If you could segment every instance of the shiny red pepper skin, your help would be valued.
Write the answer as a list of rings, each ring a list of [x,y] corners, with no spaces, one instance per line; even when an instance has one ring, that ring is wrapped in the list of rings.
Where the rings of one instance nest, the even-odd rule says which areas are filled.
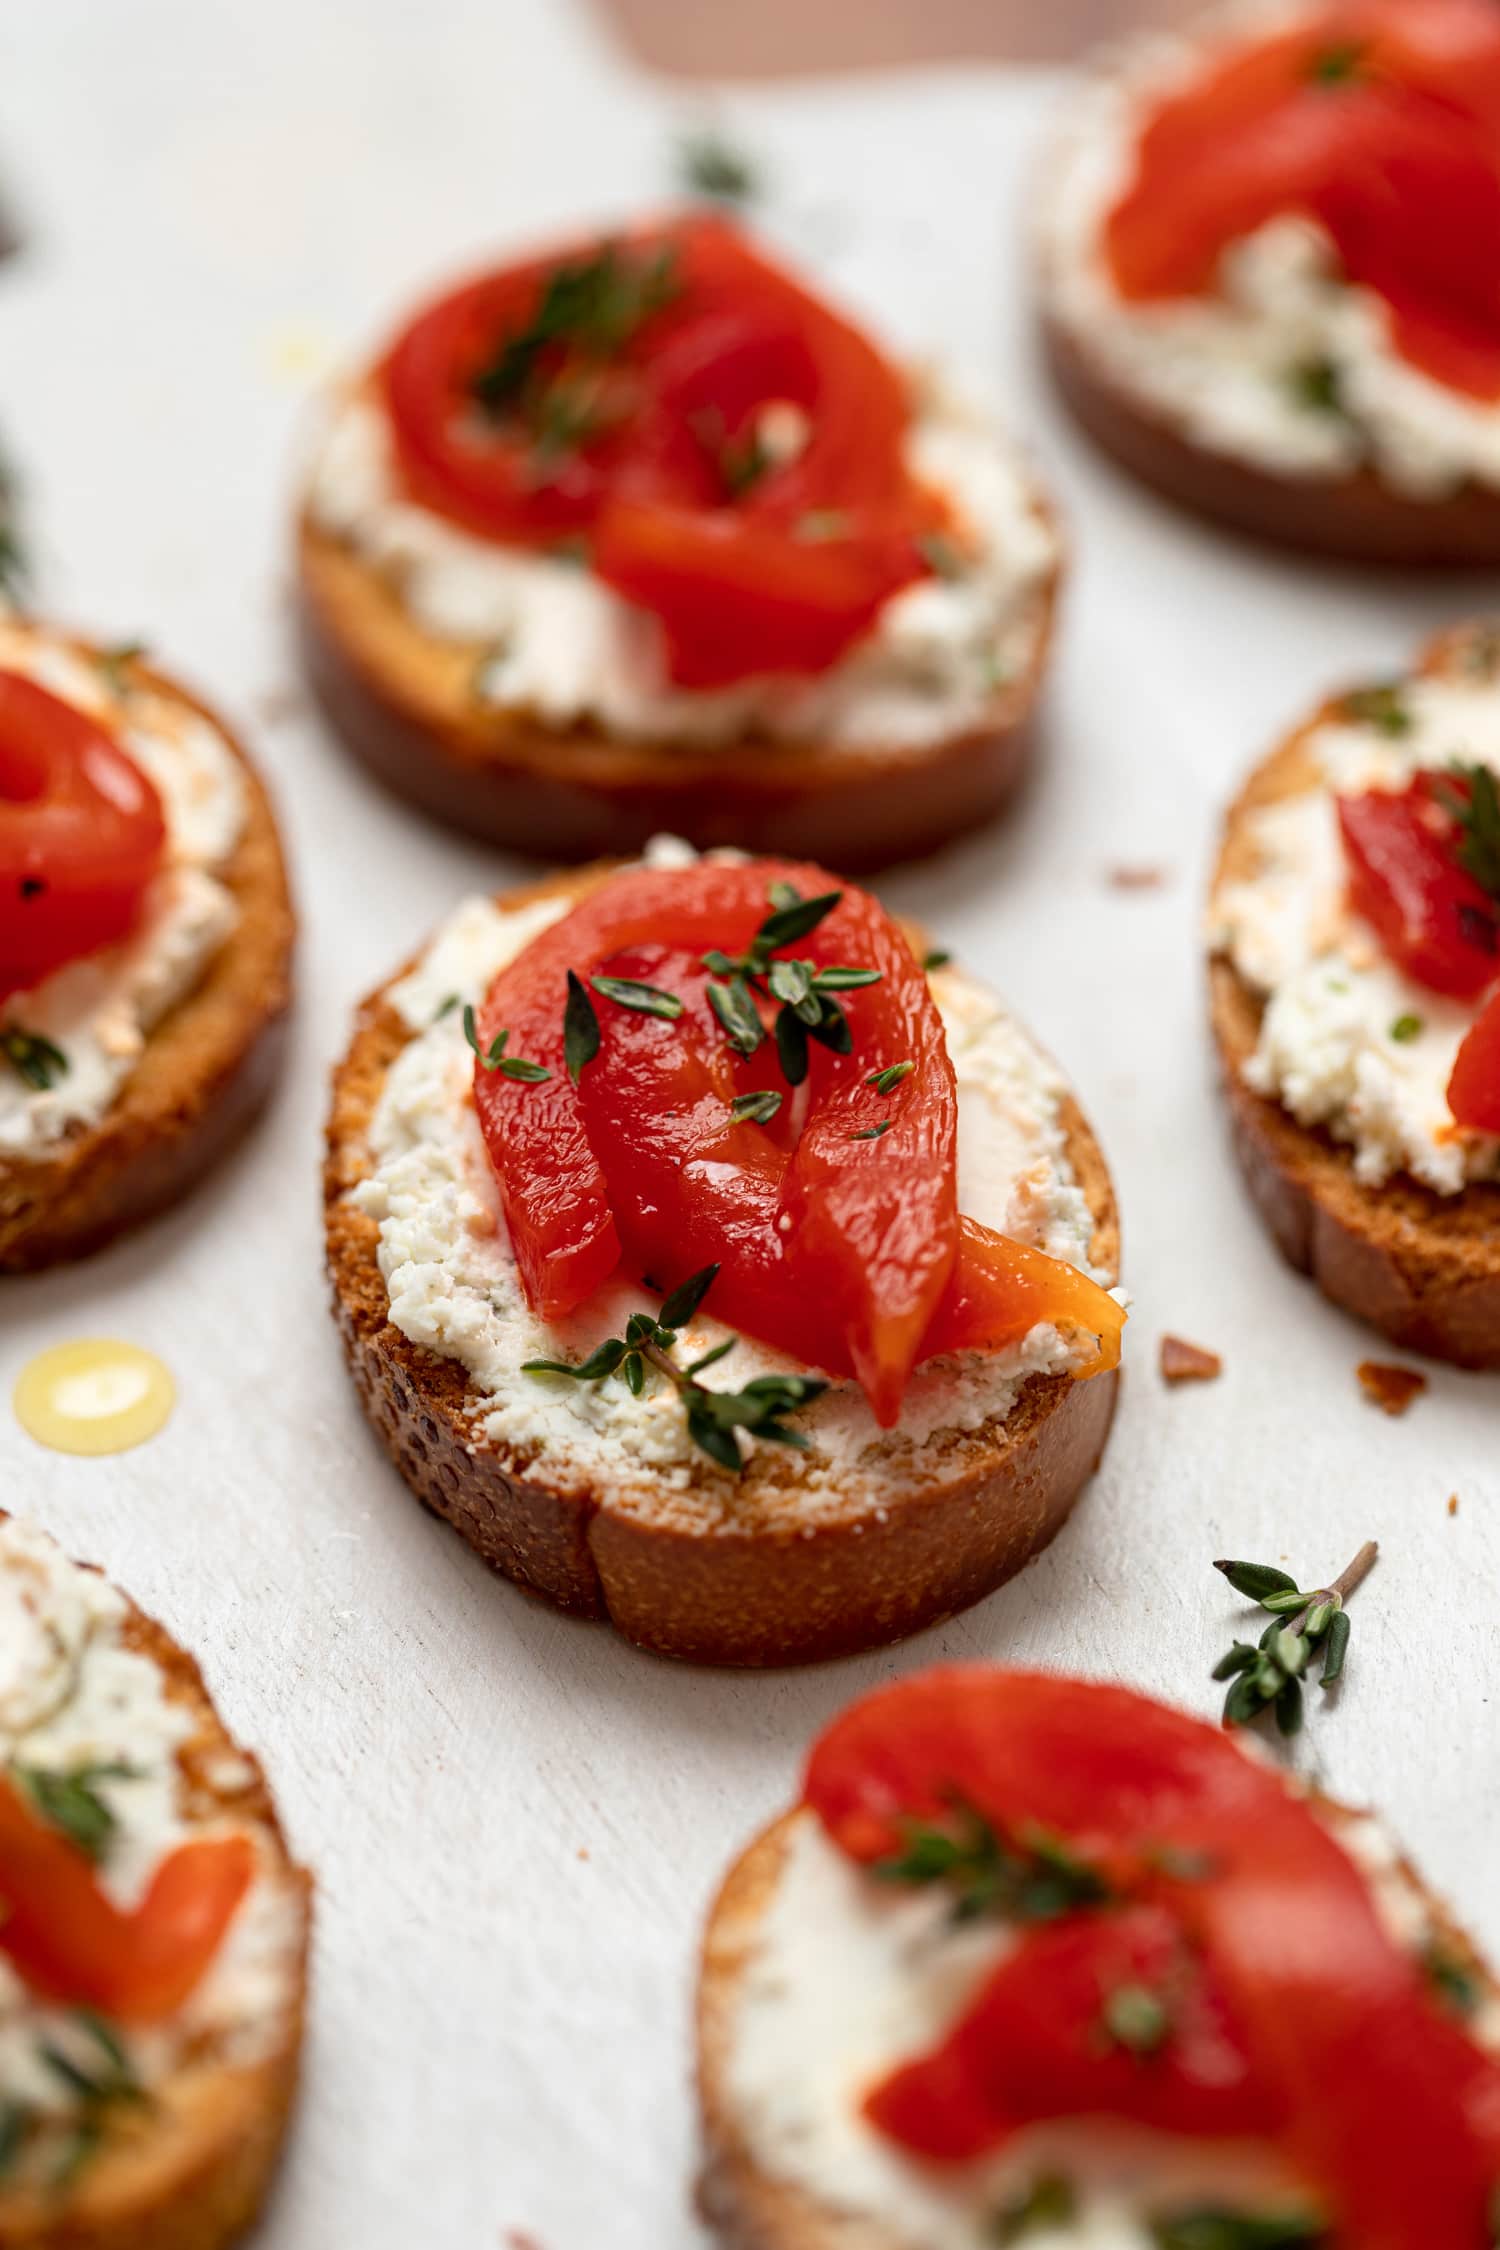
[[[1500,986],[1496,987],[1459,1050],[1447,1090],[1449,1106],[1456,1122],[1469,1130],[1500,1136]]]
[[[1388,956],[1405,974],[1434,990],[1459,1000],[1476,1000],[1500,975],[1500,906],[1461,865],[1457,856],[1459,835],[1449,796],[1463,785],[1444,773],[1423,772],[1403,791],[1375,791],[1336,799],[1352,908],[1374,927]]]

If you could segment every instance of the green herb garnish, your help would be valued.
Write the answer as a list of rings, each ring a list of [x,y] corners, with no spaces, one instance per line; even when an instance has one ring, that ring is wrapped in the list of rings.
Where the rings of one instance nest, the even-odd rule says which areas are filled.
[[[1222,1716],[1225,1726],[1246,1725],[1266,1709],[1273,1707],[1280,1732],[1291,1736],[1301,1728],[1303,1713],[1303,1685],[1313,1653],[1322,1651],[1321,1685],[1330,1688],[1342,1674],[1352,1628],[1344,1603],[1369,1574],[1379,1551],[1374,1541],[1367,1542],[1345,1571],[1327,1587],[1305,1591],[1285,1572],[1273,1566],[1221,1560],[1214,1565],[1240,1593],[1270,1613],[1272,1621],[1256,1646],[1238,1640],[1214,1668],[1213,1679],[1230,1682]]]
[[[738,1392],[717,1391],[699,1382],[699,1374],[732,1351],[739,1339],[730,1336],[683,1368],[672,1357],[679,1331],[691,1320],[718,1275],[716,1263],[700,1270],[667,1296],[658,1313],[631,1314],[623,1336],[607,1339],[581,1364],[542,1360],[524,1363],[522,1371],[592,1381],[618,1376],[636,1396],[642,1395],[653,1371],[671,1382],[683,1406],[690,1438],[719,1465],[738,1474],[745,1462],[737,1432],[804,1450],[809,1442],[803,1434],[785,1426],[784,1417],[813,1401],[829,1387],[825,1380],[811,1377],[773,1375],[756,1378]]]
[[[509,1079],[526,1083],[535,1083],[551,1079],[550,1070],[534,1061],[505,1053],[510,1034],[508,1028],[503,1028],[495,1035],[487,1049],[479,1042],[474,1007],[466,1003],[463,1012],[463,1036],[485,1070],[498,1072]]]
[[[583,1068],[599,1053],[600,1031],[596,1012],[583,982],[571,968],[567,973],[567,998],[564,1015],[564,1047],[567,1072],[574,1086],[578,1085]]]
[[[718,134],[706,128],[683,136],[677,144],[677,168],[682,188],[686,193],[713,201],[743,205],[753,200],[760,191],[759,175],[752,161]]]
[[[1125,1983],[1113,1989],[1106,1997],[1100,2016],[1100,2027],[1108,2041],[1142,2058],[1154,2055],[1165,2045],[1171,2033],[1171,2020],[1168,2008],[1160,1996],[1148,1986],[1137,1983]]]
[[[772,909],[743,953],[734,957],[716,949],[701,956],[713,978],[708,987],[708,999],[735,1050],[745,1056],[755,1053],[767,1035],[756,1000],[761,994],[782,1003],[775,1021],[775,1038],[782,1071],[790,1086],[801,1084],[807,1075],[810,1039],[840,1054],[852,1053],[852,1033],[846,1016],[833,994],[880,982],[879,971],[836,965],[820,968],[804,960],[771,957],[809,934],[837,907],[844,893],[836,891],[803,900],[790,884],[776,883],[767,894]]]
[[[1034,2231],[1067,2227],[1077,2215],[1077,2196],[1071,2182],[1061,2174],[1043,2174],[993,2218],[989,2231],[994,2241],[1001,2245],[1014,2244]]]
[[[1329,2238],[1322,2222],[1306,2212],[1288,2211],[1255,2214],[1205,2206],[1148,2220],[1148,2229],[1157,2250],[1322,2250]]]
[[[784,1095],[774,1088],[737,1095],[730,1103],[731,1113],[736,1119],[766,1124],[776,1115],[782,1105]]]
[[[1438,785],[1439,796],[1461,831],[1456,853],[1460,864],[1487,893],[1500,899],[1500,782],[1489,766],[1454,762],[1449,769],[1453,783]]]
[[[74,2096],[79,2107],[76,2121],[67,2136],[50,2182],[57,2190],[71,2185],[102,2144],[112,2112],[122,2107],[149,2106],[150,2099],[116,2031],[108,2021],[94,2011],[80,2008],[73,2011],[69,2021],[90,2040],[95,2051],[86,2061],[51,2040],[41,2042],[37,2050],[40,2061]]]
[[[1463,2020],[1471,2019],[1478,2011],[1483,1997],[1483,1982],[1471,1964],[1457,1954],[1449,1943],[1440,1937],[1433,1937],[1427,1945],[1423,1957],[1423,1965],[1430,1989],[1447,2011]]]
[[[1424,1019],[1413,1013],[1405,1013],[1394,1020],[1390,1027],[1389,1035],[1391,1040],[1399,1044],[1411,1043],[1420,1036],[1424,1028]]]
[[[13,1025],[0,1032],[0,1052],[27,1086],[38,1091],[48,1091],[69,1069],[68,1057],[46,1036]]]
[[[924,955],[920,965],[926,973],[942,968],[950,963],[953,957],[949,950],[942,948],[932,948]]]
[[[110,691],[118,698],[129,694],[133,685],[130,675],[131,668],[147,654],[147,645],[143,640],[137,639],[119,643],[99,651],[97,660],[99,669]]]
[[[923,534],[917,541],[918,550],[934,575],[946,581],[954,581],[962,578],[966,571],[965,559],[953,540],[944,533]]]
[[[1366,725],[1389,737],[1399,738],[1411,733],[1414,721],[1401,683],[1382,683],[1349,692],[1339,700],[1335,707],[1339,715],[1351,723]]]
[[[135,1770],[126,1764],[110,1761],[84,1763],[69,1771],[16,1765],[11,1771],[41,1817],[64,1834],[94,1862],[103,1859],[117,1825],[116,1815],[97,1789],[101,1781],[133,1779]]]
[[[684,1013],[684,1004],[679,996],[641,981],[596,975],[589,978],[593,989],[603,997],[628,1010],[668,1020],[677,1020]]]
[[[1295,403],[1313,412],[1338,414],[1343,411],[1340,370],[1336,362],[1326,356],[1295,363],[1286,373],[1287,388]]]
[[[864,1084],[881,1093],[889,1092],[914,1070],[916,1064],[908,1059],[869,1074],[865,1079]]]
[[[889,1117],[870,1127],[852,1131],[847,1137],[852,1141],[877,1140],[890,1130],[892,1121]]]
[[[1059,1839],[1035,1826],[1007,1839],[976,1809],[955,1795],[951,1817],[944,1823],[905,1822],[901,1852],[872,1865],[870,1872],[880,1881],[910,1885],[943,1884],[953,1892],[952,1917],[958,1923],[986,1916],[1026,1923],[1051,1921],[1077,1909],[1105,1904],[1111,1894],[1103,1878]]]
[[[1364,41],[1350,40],[1327,47],[1314,56],[1307,69],[1307,77],[1313,83],[1328,87],[1347,85],[1364,78],[1367,47]]]

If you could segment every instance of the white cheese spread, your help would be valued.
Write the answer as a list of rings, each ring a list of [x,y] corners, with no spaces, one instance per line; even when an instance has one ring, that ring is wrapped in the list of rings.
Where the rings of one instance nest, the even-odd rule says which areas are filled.
[[[952,2165],[918,2164],[864,2119],[862,2099],[890,2071],[939,2043],[1016,1941],[1008,1926],[981,1922],[955,1928],[943,1885],[907,1888],[872,1880],[833,1846],[816,1815],[805,1809],[793,1816],[775,1892],[755,1931],[735,2012],[726,2088],[732,2112],[759,2170],[798,2185],[825,2207],[881,2221],[881,2235],[911,2250],[981,2250],[997,2242],[996,2219],[1044,2175],[1063,2175],[1074,2188],[1077,2209],[1067,2223],[1027,2230],[1027,2250],[1154,2250],[1144,2215],[1209,2203],[1252,2209],[1296,2201],[1298,2184],[1270,2151],[1239,2141],[1188,2139],[1099,2119],[1035,2125],[995,2157]],[[1362,1817],[1337,1830],[1399,1942],[1417,1951],[1434,1935],[1429,1914],[1378,1822]]]
[[[1445,1093],[1460,1044],[1475,1018],[1475,1007],[1449,1000],[1406,977],[1385,955],[1373,930],[1347,908],[1345,864],[1334,794],[1403,788],[1419,768],[1443,768],[1456,760],[1500,770],[1500,692],[1493,683],[1450,676],[1413,679],[1398,691],[1409,729],[1394,736],[1353,720],[1329,719],[1307,737],[1303,754],[1318,784],[1261,807],[1245,817],[1256,866],[1248,879],[1221,882],[1210,905],[1211,941],[1265,1004],[1258,1044],[1243,1073],[1254,1090],[1277,1099],[1305,1126],[1322,1126],[1353,1149],[1356,1176],[1373,1187],[1402,1169],[1441,1195],[1456,1194],[1472,1181],[1500,1179],[1500,1140],[1456,1128]]]
[[[313,470],[308,506],[316,526],[347,544],[394,585],[416,625],[435,637],[493,651],[476,664],[476,693],[494,708],[523,710],[558,729],[589,721],[614,736],[694,751],[754,736],[867,750],[925,747],[982,722],[1002,684],[1025,673],[1044,628],[1047,590],[1057,563],[1056,538],[1022,456],[986,417],[944,393],[932,392],[913,424],[907,447],[912,474],[947,497],[973,558],[952,576],[929,578],[888,601],[873,630],[830,671],[811,680],[757,676],[720,691],[686,690],[670,683],[658,622],[578,564],[476,537],[405,496],[394,463],[388,418],[368,390],[339,402]]]
[[[473,1061],[453,999],[478,1001],[497,972],[567,908],[553,898],[510,912],[478,897],[461,905],[390,998],[414,1034],[390,1068],[371,1126],[368,1176],[352,1192],[355,1203],[379,1223],[379,1259],[394,1325],[412,1342],[462,1363],[470,1379],[479,1434],[513,1457],[546,1457],[549,1483],[579,1490],[685,1487],[696,1480],[695,1455],[676,1396],[659,1383],[638,1399],[617,1379],[585,1384],[521,1373],[527,1359],[582,1359],[642,1304],[638,1291],[615,1283],[559,1327],[545,1327],[527,1308],[471,1097]],[[1089,1271],[1092,1224],[1086,1198],[1071,1172],[1060,1114],[1063,1080],[991,996],[955,969],[931,977],[957,1076],[959,1103],[958,1197],[967,1215]],[[880,1431],[859,1388],[840,1382],[795,1418],[812,1449],[784,1456],[804,1520],[847,1509],[850,1490],[895,1497],[912,1478],[923,1443],[948,1433],[959,1444],[1010,1412],[1029,1376],[1071,1370],[1079,1347],[1041,1324],[1011,1350],[930,1361],[912,1377],[897,1434]],[[796,1363],[745,1338],[701,1379],[728,1390]],[[697,1358],[728,1332],[700,1314],[686,1333],[682,1357]],[[702,1504],[733,1508],[728,1480],[715,1479]]]
[[[0,1001],[0,1025],[46,1038],[66,1059],[48,1088],[32,1087],[0,1056],[0,1159],[40,1159],[69,1133],[99,1123],[138,1064],[150,1031],[195,986],[233,927],[238,909],[220,874],[240,839],[246,815],[245,787],[238,761],[222,734],[193,708],[143,685],[121,685],[105,665],[91,662],[31,622],[0,615],[0,668],[24,673],[55,695],[101,721],[156,787],[168,827],[164,862],[148,893],[138,925],[126,941],[66,965],[32,988]]]
[[[1367,463],[1397,491],[1414,498],[1441,498],[1470,481],[1500,486],[1500,409],[1439,384],[1397,353],[1384,300],[1342,281],[1337,254],[1325,230],[1304,216],[1282,216],[1226,247],[1214,294],[1156,302],[1127,302],[1114,287],[1103,239],[1108,216],[1135,178],[1137,141],[1145,119],[1161,101],[1184,90],[1234,48],[1322,12],[1314,0],[1254,0],[1252,5],[1222,9],[1194,33],[1139,38],[1108,62],[1077,97],[1053,158],[1042,203],[1043,282],[1050,311],[1100,375],[1147,411],[1167,418],[1194,444],[1286,478],[1336,479]]]
[[[156,1663],[128,1642],[129,1604],[102,1576],[71,1563],[41,1531],[14,1518],[0,1522],[0,1759],[8,1773],[82,1779],[114,1819],[97,1867],[100,1884],[122,1911],[137,1907],[160,1861],[188,1837],[215,1833],[222,1824],[192,1807],[179,1755],[199,1731],[200,1713],[172,1693]],[[268,1837],[251,1828],[259,1868],[215,1959],[177,2016],[143,2029],[114,2027],[135,2078],[149,2091],[194,2054],[209,2052],[235,2065],[259,2062],[285,2038],[306,1911]],[[78,2093],[47,2059],[47,2048],[57,2048],[94,2076],[108,2076],[107,2055],[77,2013],[37,1999],[0,1950],[0,2108],[21,2105],[39,2142],[33,2159],[45,2175],[67,2144],[47,2138],[79,2124]],[[29,2177],[33,2155],[21,2157],[17,2171]]]

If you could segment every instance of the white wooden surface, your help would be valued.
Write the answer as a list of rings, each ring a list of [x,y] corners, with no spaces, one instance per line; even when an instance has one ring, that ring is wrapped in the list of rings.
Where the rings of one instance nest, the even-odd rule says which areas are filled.
[[[275,2250],[495,2250],[515,2228],[547,2250],[690,2250],[689,1995],[696,1930],[728,1854],[790,1791],[808,1735],[855,1691],[943,1655],[1073,1664],[1212,1708],[1206,1673],[1235,1616],[1208,1562],[1228,1550],[1326,1575],[1375,1533],[1386,1557],[1360,1601],[1347,1690],[1313,1719],[1304,1754],[1345,1795],[1375,1796],[1492,1944],[1500,1943],[1500,1799],[1492,1786],[1500,1384],[1446,1373],[1399,1424],[1361,1403],[1353,1372],[1368,1340],[1280,1267],[1239,1196],[1209,1086],[1196,933],[1210,837],[1233,778],[1329,681],[1389,669],[1457,597],[1255,559],[1156,510],[1092,462],[1049,403],[1033,366],[1020,274],[1026,179],[1055,85],[995,72],[735,96],[730,121],[775,170],[770,219],[817,269],[910,344],[952,352],[1032,434],[1065,499],[1078,551],[1043,776],[1009,826],[885,887],[1004,987],[1074,1072],[1117,1170],[1136,1305],[1123,1410],[1105,1471],[1057,1546],[1008,1591],[901,1651],[805,1673],[744,1679],[668,1669],[492,1580],[401,1488],[359,1420],[323,1306],[315,1167],[326,1076],[354,1001],[466,887],[512,873],[374,795],[310,716],[287,713],[286,514],[296,443],[318,375],[438,273],[560,221],[628,210],[667,187],[678,111],[630,75],[567,5],[397,1],[3,0],[0,166],[33,232],[26,258],[0,270],[0,427],[27,469],[44,596],[106,638],[142,634],[242,720],[278,785],[304,912],[300,1006],[289,1082],[246,1153],[179,1215],[89,1266],[0,1292],[0,1386],[45,1342],[114,1331],[159,1349],[181,1378],[181,1406],[163,1438],[116,1461],[62,1461],[0,1421],[3,1494],[116,1575],[200,1653],[229,1720],[265,1751],[295,1840],[322,1878],[306,2108],[265,2241]],[[1166,1394],[1153,1355],[1168,1327],[1225,1353],[1216,1387]],[[1102,881],[1113,861],[1162,863],[1169,885],[1132,896]]]

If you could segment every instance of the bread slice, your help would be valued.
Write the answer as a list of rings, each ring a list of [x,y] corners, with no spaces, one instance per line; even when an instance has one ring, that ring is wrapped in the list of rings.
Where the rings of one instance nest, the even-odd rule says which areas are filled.
[[[205,2039],[154,2092],[150,2107],[119,2108],[87,2163],[64,2187],[0,2180],[0,2240],[11,2250],[216,2250],[241,2238],[261,2211],[281,2152],[297,2088],[304,2026],[312,1903],[312,1878],[292,1860],[259,1762],[233,1740],[213,1706],[197,1663],[161,1626],[130,1604],[122,1636],[124,1646],[146,1657],[161,1672],[169,1700],[189,1709],[196,1726],[177,1754],[189,1805],[204,1822],[227,1821],[256,1830],[295,1919],[289,1993],[274,2039],[255,2060],[236,2060]]]
[[[1406,567],[1475,567],[1500,562],[1500,491],[1473,482],[1444,497],[1416,498],[1390,486],[1369,466],[1338,478],[1282,475],[1196,443],[1168,416],[1151,408],[1106,374],[1062,321],[1047,313],[1043,322],[1046,354],[1058,388],[1081,427],[1103,451],[1164,499],[1230,529],[1301,552],[1360,563]]]
[[[755,738],[705,751],[611,738],[593,726],[549,727],[521,710],[484,706],[472,690],[485,645],[438,639],[416,624],[382,576],[303,516],[298,535],[299,621],[306,671],[323,708],[344,741],[392,790],[460,829],[541,860],[568,861],[636,854],[658,832],[683,836],[703,850],[721,845],[824,862],[856,874],[930,853],[992,818],[1020,784],[1035,741],[1034,718],[1056,612],[1057,570],[1043,589],[1041,618],[1026,667],[997,684],[982,724],[939,743],[873,750]]]
[[[291,991],[290,973],[295,921],[275,818],[265,787],[248,756],[219,717],[172,679],[137,657],[110,659],[133,682],[187,706],[216,727],[241,764],[248,798],[245,825],[231,860],[217,874],[240,908],[236,926],[197,984],[151,1031],[139,1062],[108,1112],[92,1127],[76,1128],[35,1159],[0,1153],[0,1272],[31,1271],[83,1256],[179,1200],[237,1140],[265,1102],[279,1068]],[[86,661],[104,662],[102,651],[81,640],[64,643]]]
[[[701,2212],[722,2250],[912,2250],[909,2242],[875,2217],[837,2209],[819,2200],[804,2183],[766,2171],[758,2158],[735,2106],[731,2063],[745,1982],[780,1880],[798,1810],[780,1817],[752,1842],[731,1868],[711,1909],[702,1951],[697,2006],[697,2078],[702,2134],[702,2162],[698,2190]],[[1426,1907],[1445,1958],[1493,2003],[1500,1995],[1495,1979],[1471,1942],[1408,1859],[1399,1863],[1399,1878]],[[1323,1818],[1336,1827],[1361,1816],[1316,1792],[1312,1800]]]
[[[348,1191],[370,1172],[368,1132],[388,1069],[412,1034],[387,998],[387,985],[363,1003],[349,1050],[335,1072],[325,1171],[326,1239],[336,1318],[363,1407],[400,1473],[425,1505],[450,1522],[491,1566],[571,1613],[610,1620],[627,1638],[659,1654],[720,1665],[765,1666],[827,1658],[895,1640],[971,1605],[1015,1573],[1056,1534],[1100,1458],[1114,1412],[1117,1377],[1032,1376],[1009,1414],[975,1432],[945,1432],[896,1499],[851,1491],[833,1518],[822,1506],[811,1524],[798,1506],[806,1472],[800,1454],[762,1445],[737,1482],[732,1517],[705,1502],[724,1488],[725,1472],[696,1462],[686,1492],[663,1480],[649,1500],[599,1489],[582,1500],[549,1479],[546,1460],[506,1457],[483,1439],[481,1406],[460,1363],[414,1346],[390,1323],[375,1222],[348,1201]],[[1081,1112],[1067,1103],[1067,1148],[1094,1220],[1093,1262],[1112,1277],[1118,1272],[1118,1220],[1106,1165]],[[557,889],[576,896],[610,872],[596,867],[510,894],[500,903],[514,911]],[[885,1457],[900,1459],[900,1430],[881,1439]]]
[[[1353,1151],[1320,1127],[1303,1126],[1279,1101],[1258,1094],[1245,1081],[1244,1070],[1258,1043],[1265,1003],[1224,956],[1215,954],[1209,965],[1210,1013],[1235,1152],[1252,1198],[1282,1253],[1297,1270],[1311,1276],[1325,1296],[1402,1347],[1469,1368],[1500,1369],[1500,1184],[1473,1183],[1456,1195],[1443,1196],[1403,1173],[1378,1188],[1363,1185],[1355,1175]],[[1316,727],[1335,714],[1330,702],[1253,773],[1227,817],[1215,882],[1245,879],[1256,869],[1250,816],[1261,806],[1321,784],[1302,748]],[[1445,636],[1426,653],[1425,667],[1440,667],[1452,642]]]

